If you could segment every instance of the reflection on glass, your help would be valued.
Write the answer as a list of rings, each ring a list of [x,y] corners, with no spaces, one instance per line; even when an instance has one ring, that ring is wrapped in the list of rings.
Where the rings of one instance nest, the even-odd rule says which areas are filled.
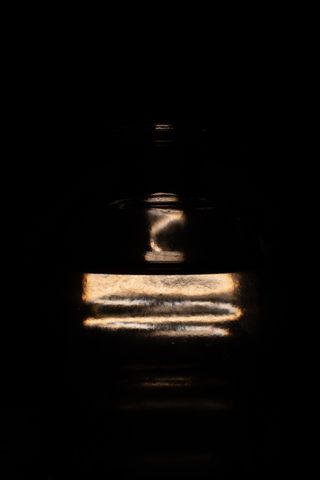
[[[144,377],[141,381],[136,383],[135,387],[138,388],[160,388],[189,388],[193,386],[195,382],[195,378],[188,376],[158,376],[146,379]]]
[[[170,208],[152,208],[146,213],[148,214],[149,230],[149,250],[145,254],[145,260],[149,262],[182,262],[184,259],[184,253],[181,251],[176,249],[169,241],[173,238],[171,234],[184,227],[186,220],[186,216],[183,211]],[[155,197],[152,196],[146,199],[147,202],[151,200],[154,204],[159,200],[170,203],[178,201],[178,197],[172,194],[168,194]]]
[[[244,274],[210,274],[188,275],[128,275],[106,274],[86,274],[84,278],[83,301],[89,308],[89,315],[84,321],[84,326],[91,329],[96,328],[112,331],[121,331],[125,332],[134,331],[147,334],[154,337],[225,337],[231,334],[231,326],[242,321],[245,309],[242,303],[240,292]]]
[[[150,203],[154,205],[166,203],[170,203],[175,204],[173,203],[180,201],[180,197],[173,193],[169,193],[159,192],[157,193],[151,194],[147,196],[144,200],[146,203]]]
[[[166,122],[158,122],[154,124],[154,130],[157,131],[162,131],[167,132],[165,131],[170,131],[174,130],[174,128],[173,124]]]

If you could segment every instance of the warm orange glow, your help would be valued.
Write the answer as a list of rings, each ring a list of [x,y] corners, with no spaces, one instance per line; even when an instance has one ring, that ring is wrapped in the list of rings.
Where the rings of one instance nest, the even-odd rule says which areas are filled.
[[[130,301],[134,299],[139,299],[145,302],[145,297],[178,296],[185,300],[204,298],[204,300],[209,298],[218,300],[216,296],[229,296],[233,297],[237,296],[239,289],[240,274],[228,274],[175,275],[138,275],[104,274],[85,274],[83,300],[90,303],[110,301],[110,299],[115,298]]]
[[[161,245],[161,235],[165,234],[168,229],[174,227],[180,227],[184,225],[186,217],[184,212],[173,209],[167,209],[157,208],[148,210],[149,222],[150,225],[149,230],[150,239],[149,240],[149,246],[150,250],[145,253],[145,260],[149,262],[180,262],[184,260],[184,253],[173,249],[171,245]]]
[[[163,249],[159,246],[157,238],[159,234],[166,230],[170,224],[175,223],[184,223],[185,214],[181,211],[156,209],[151,211],[153,217],[155,217],[150,229],[150,246],[152,250],[159,252]]]
[[[225,337],[230,335],[229,325],[240,321],[244,313],[239,297],[240,274],[168,275],[126,275],[104,274],[89,274],[85,275],[83,300],[90,307],[91,313],[83,322],[85,328],[97,328],[109,331],[138,331],[152,337]]]
[[[159,192],[147,196],[144,200],[146,203],[159,204],[166,202],[170,203],[174,203],[178,201],[179,201],[179,196],[175,195],[177,194],[169,193]]]
[[[147,251],[144,256],[144,259],[148,262],[183,262],[185,258],[185,254],[183,252],[177,251]]]

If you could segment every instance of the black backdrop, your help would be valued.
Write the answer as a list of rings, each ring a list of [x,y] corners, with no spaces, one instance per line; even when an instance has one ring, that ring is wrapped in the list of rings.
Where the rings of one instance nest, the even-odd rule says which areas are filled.
[[[264,422],[263,449],[267,460],[263,463],[266,476],[275,470],[286,471],[294,438],[290,429],[288,404],[293,388],[292,362],[296,362],[290,338],[290,287],[295,266],[290,252],[290,240],[293,230],[291,204],[294,200],[293,169],[297,156],[297,105],[289,77],[282,69],[278,59],[271,70],[267,66],[250,69],[239,60],[232,68],[216,77],[200,70],[195,83],[186,72],[175,76],[170,69],[158,68],[145,76],[141,69],[139,79],[133,72],[139,67],[133,64],[115,74],[112,68],[96,68],[97,63],[82,64],[79,58],[74,62],[64,58],[42,68],[27,63],[29,75],[18,94],[19,108],[15,110],[19,125],[13,145],[20,162],[12,166],[22,247],[17,250],[21,275],[19,297],[24,312],[22,316],[15,311],[14,357],[6,370],[9,374],[8,401],[4,401],[3,415],[5,427],[5,456],[14,472],[31,472],[35,478],[58,478],[51,475],[73,454],[64,440],[67,428],[62,406],[66,399],[65,360],[69,354],[64,330],[55,327],[64,321],[66,279],[57,276],[69,230],[75,219],[99,205],[110,200],[153,191],[174,191],[207,196],[218,202],[226,202],[250,212],[266,245],[267,265],[277,293],[271,308],[276,308],[275,321],[281,321],[267,354],[271,357],[270,371],[266,360],[264,373],[271,384],[270,414]],[[188,133],[186,144],[167,157],[152,153],[146,145],[146,131],[151,123],[158,120],[172,122]],[[192,133],[206,130],[207,134],[205,147],[200,148]],[[99,234],[99,225],[90,226],[90,222],[84,226]]]

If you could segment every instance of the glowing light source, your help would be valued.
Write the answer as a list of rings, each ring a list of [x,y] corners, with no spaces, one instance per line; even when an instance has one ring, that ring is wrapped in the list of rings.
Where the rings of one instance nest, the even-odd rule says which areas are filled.
[[[241,274],[203,274],[195,275],[191,274],[183,275],[133,275],[111,274],[85,274],[83,282],[83,302],[95,303],[115,298],[141,299],[145,302],[145,298],[162,298],[166,296],[182,298],[183,300],[192,299],[197,299],[208,300],[222,296],[237,297],[239,290]]]
[[[243,313],[239,300],[239,274],[167,275],[126,275],[104,274],[86,274],[84,281],[83,301],[88,305],[90,313],[83,323],[85,328],[97,328],[109,331],[135,331],[148,334],[153,337],[225,337],[230,335],[230,325],[241,320]]]

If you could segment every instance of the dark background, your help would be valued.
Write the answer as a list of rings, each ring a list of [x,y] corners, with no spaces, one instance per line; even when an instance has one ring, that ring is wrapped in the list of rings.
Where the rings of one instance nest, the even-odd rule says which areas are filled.
[[[7,368],[10,385],[6,391],[2,416],[4,423],[4,457],[15,477],[29,473],[35,478],[64,478],[51,473],[63,471],[63,463],[72,464],[72,438],[77,430],[68,416],[68,380],[65,369],[70,341],[63,324],[69,314],[67,301],[68,279],[64,274],[65,250],[73,224],[85,220],[82,227],[99,236],[100,223],[90,224],[90,212],[114,199],[156,191],[182,192],[188,195],[198,194],[211,198],[218,205],[227,205],[249,215],[264,243],[265,262],[271,286],[269,307],[273,314],[269,342],[263,354],[267,355],[261,375],[267,387],[265,415],[261,427],[261,468],[266,476],[275,471],[285,472],[296,467],[291,454],[300,442],[295,437],[289,409],[294,387],[294,369],[297,359],[289,326],[292,319],[291,290],[295,268],[292,255],[291,239],[297,227],[293,220],[292,204],[296,201],[295,170],[299,157],[299,101],[287,57],[254,54],[249,59],[239,53],[220,62],[207,55],[178,68],[175,55],[168,65],[163,57],[139,62],[132,55],[112,62],[84,49],[81,54],[71,50],[56,53],[49,47],[33,57],[22,56],[20,64],[23,81],[15,79],[14,118],[19,125],[12,145],[16,158],[12,170],[19,229],[18,268],[15,281],[19,283],[19,306],[13,305],[15,333]],[[178,145],[167,155],[154,150],[150,144],[150,124],[159,121],[172,121],[181,133]]]

